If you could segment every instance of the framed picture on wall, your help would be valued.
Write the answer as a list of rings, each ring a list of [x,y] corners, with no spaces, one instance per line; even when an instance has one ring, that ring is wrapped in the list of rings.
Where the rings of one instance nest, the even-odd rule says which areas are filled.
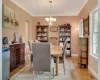
[[[57,32],[58,31],[58,27],[54,26],[52,26],[51,28],[50,26],[50,31],[53,32]]]
[[[17,29],[19,28],[19,21],[17,12],[13,9],[3,4],[3,28]]]

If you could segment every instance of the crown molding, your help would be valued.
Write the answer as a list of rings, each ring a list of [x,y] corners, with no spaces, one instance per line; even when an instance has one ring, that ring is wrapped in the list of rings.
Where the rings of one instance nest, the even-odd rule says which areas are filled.
[[[9,0],[12,2],[22,9],[29,14],[34,17],[35,16],[51,16],[48,14],[49,15],[45,14],[47,15],[43,14],[44,15],[37,14],[33,14],[27,9],[23,6],[16,0]],[[74,14],[52,14],[52,16],[78,16],[81,11],[84,7],[88,1],[89,0],[85,0],[84,4],[82,6],[79,11],[80,12],[78,12]]]
[[[77,16],[78,16],[87,3],[88,1],[89,0],[85,0],[84,4],[82,6],[79,11]]]
[[[30,15],[33,16],[33,14],[23,6],[17,1],[13,0],[9,0],[12,2],[22,9]]]

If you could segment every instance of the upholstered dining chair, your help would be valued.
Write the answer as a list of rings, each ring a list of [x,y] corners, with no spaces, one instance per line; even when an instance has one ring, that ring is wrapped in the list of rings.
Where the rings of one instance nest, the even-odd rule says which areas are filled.
[[[51,79],[51,71],[53,71],[53,79],[54,77],[54,62],[52,58],[51,59],[51,55],[50,44],[48,43],[40,43],[34,42],[36,43],[32,43],[32,47],[33,57],[33,72],[37,72],[35,73],[40,72],[49,72],[49,80]]]

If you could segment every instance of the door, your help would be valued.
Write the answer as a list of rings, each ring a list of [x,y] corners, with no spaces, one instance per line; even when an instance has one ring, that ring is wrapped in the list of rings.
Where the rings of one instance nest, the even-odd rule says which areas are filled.
[[[29,27],[29,21],[26,21],[25,24],[25,46],[27,49],[28,45],[28,37],[29,33],[28,35]]]

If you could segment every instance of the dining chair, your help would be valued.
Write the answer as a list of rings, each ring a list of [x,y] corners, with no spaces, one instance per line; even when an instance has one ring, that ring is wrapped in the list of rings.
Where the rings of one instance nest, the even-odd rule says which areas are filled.
[[[63,64],[64,74],[66,74],[65,61],[66,61],[65,57],[66,57],[65,53],[66,55],[66,50],[67,40],[65,40],[64,45],[62,48],[62,52],[63,50],[62,54],[62,58],[59,60],[61,60]]]
[[[29,41],[28,42],[29,49],[31,52],[32,48],[32,45],[33,41],[31,40]]]
[[[53,79],[54,77],[54,61],[52,57],[51,59],[51,53],[50,44],[48,43],[40,43],[34,42],[36,43],[32,43],[32,47],[33,57],[33,72],[37,73],[38,72],[49,72],[49,80],[51,80],[51,71],[53,71]]]
[[[28,42],[29,49],[31,52],[32,48],[32,43],[35,42],[40,42],[37,40],[31,40],[29,41]]]
[[[29,41],[28,42],[29,46],[29,50],[32,51],[32,43],[34,42],[38,42],[39,44],[39,41],[37,40],[32,40],[34,41],[31,40]],[[31,70],[31,69],[33,61],[33,54],[31,54],[30,57],[30,63],[31,61],[30,66],[30,72]]]

